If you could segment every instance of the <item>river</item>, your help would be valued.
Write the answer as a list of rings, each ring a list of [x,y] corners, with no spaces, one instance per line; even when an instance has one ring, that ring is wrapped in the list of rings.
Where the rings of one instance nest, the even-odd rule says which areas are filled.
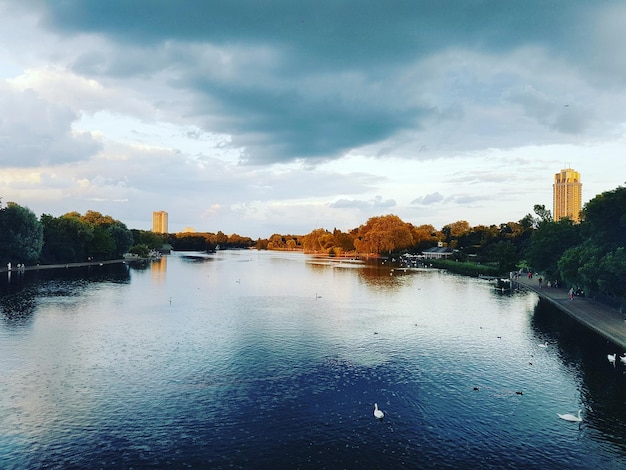
[[[441,468],[626,468],[626,367],[608,363],[606,354],[620,351],[529,292],[498,292],[490,282],[430,269],[404,271],[387,265],[319,259],[297,253],[240,250],[188,257],[175,253],[145,267],[118,265],[7,274],[0,281],[0,467],[4,469],[43,468]],[[564,421],[556,415],[582,409],[582,423]],[[381,421],[373,416],[374,402],[386,413]]]

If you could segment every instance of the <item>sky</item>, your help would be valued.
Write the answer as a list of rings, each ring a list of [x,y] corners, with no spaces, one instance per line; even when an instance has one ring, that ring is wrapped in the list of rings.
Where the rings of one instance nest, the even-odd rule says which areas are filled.
[[[473,226],[518,222],[539,203],[552,210],[553,175],[570,166],[581,173],[583,203],[626,182],[626,2],[614,0],[457,0],[355,0],[277,1],[197,0],[62,0],[0,0],[0,199],[30,208],[37,216],[94,210],[124,222],[129,228],[151,230],[152,211],[168,211],[170,233],[189,228],[265,239],[273,234],[306,234],[317,228],[352,230],[372,217],[393,214],[414,225],[432,224],[436,229],[463,219]]]

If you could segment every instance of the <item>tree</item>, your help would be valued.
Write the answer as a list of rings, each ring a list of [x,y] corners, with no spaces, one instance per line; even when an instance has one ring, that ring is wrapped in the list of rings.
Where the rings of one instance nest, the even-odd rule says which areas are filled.
[[[248,237],[244,237],[235,233],[228,236],[227,246],[235,248],[246,248],[250,247],[254,245],[254,241]]]
[[[535,228],[539,228],[542,225],[553,221],[551,211],[545,208],[545,205],[536,204],[533,208],[535,213],[538,216],[535,218],[533,218],[533,224]]]
[[[43,245],[43,227],[33,212],[29,209],[12,202],[8,202],[5,208],[0,208],[0,262],[7,264],[8,262],[19,263],[32,263],[38,261]]]
[[[416,227],[414,226],[412,227],[413,247],[419,251],[431,246],[438,241],[437,233],[433,225],[428,224],[424,224]]]
[[[354,238],[352,234],[343,232],[335,228],[333,232],[334,243],[335,247],[340,249],[340,251],[345,253],[348,252],[352,252],[355,250],[354,243]]]
[[[605,192],[597,196],[586,204],[582,212],[582,220],[580,227],[582,243],[564,252],[558,262],[558,266],[562,278],[571,284],[583,287],[584,291],[592,295],[599,294],[618,299],[626,308],[626,188],[618,187],[616,190]]]
[[[56,218],[50,215],[43,214],[40,219],[43,227],[44,241],[41,257],[42,263],[64,263],[84,261],[87,257],[87,245],[92,241],[94,228],[90,223],[81,220],[80,214],[74,213],[70,213],[63,216]]]
[[[442,228],[441,232],[447,237],[445,241],[449,243],[453,239],[457,239],[461,236],[467,233],[471,230],[471,226],[468,222],[464,220],[460,220],[450,224],[448,224]]]
[[[162,248],[165,242],[165,236],[161,234],[150,231],[139,230],[135,229],[130,229],[133,237],[133,245],[146,245],[150,249],[158,250]]]
[[[392,251],[405,249],[414,245],[413,233],[413,226],[404,222],[396,215],[385,215],[387,216],[374,217],[370,218],[365,225],[359,227],[354,243],[358,251],[368,253],[374,253],[378,254]]]
[[[88,210],[84,216],[79,216],[82,220],[91,224],[95,226],[101,226],[106,228],[116,223],[121,223],[110,216],[101,214],[100,212]]]
[[[543,221],[532,235],[527,253],[527,261],[533,269],[544,272],[549,278],[556,278],[559,274],[558,262],[561,257],[567,250],[576,246],[580,243],[580,232],[579,227],[566,217],[556,222]]]
[[[215,238],[215,243],[219,245],[224,245],[228,242],[228,238],[222,231],[218,231]]]
[[[132,234],[126,225],[110,216],[101,214],[100,212],[88,210],[83,217],[76,213],[71,213],[66,215],[79,218],[82,221],[89,224],[93,227],[94,231],[93,237],[87,245],[87,254],[97,259],[102,259],[119,258],[133,245],[133,238]]]
[[[517,260],[515,247],[509,239],[505,241],[500,241],[494,246],[492,255],[493,261],[497,262],[499,271],[503,273],[514,270],[516,266]]]
[[[102,260],[114,257],[116,249],[115,243],[109,231],[102,226],[94,226],[93,238],[87,243],[86,247],[87,255],[97,260]]]
[[[284,237],[282,235],[278,234],[273,234],[270,238],[267,247],[267,249],[272,250],[278,250],[285,249],[286,247],[286,241]]]
[[[126,253],[133,243],[133,238],[132,233],[128,229],[125,224],[119,222],[115,222],[106,229],[113,241],[115,246],[113,254],[116,257],[122,257],[124,253]]]
[[[600,194],[586,204],[582,211],[583,224],[585,236],[594,239],[597,244],[604,245],[605,248],[610,249],[621,246],[626,246],[626,187],[618,187],[617,189]]]
[[[319,228],[314,230],[302,238],[302,246],[303,250],[310,252],[324,252],[325,250],[324,246],[328,239],[327,238],[328,234],[332,236],[326,229]]]

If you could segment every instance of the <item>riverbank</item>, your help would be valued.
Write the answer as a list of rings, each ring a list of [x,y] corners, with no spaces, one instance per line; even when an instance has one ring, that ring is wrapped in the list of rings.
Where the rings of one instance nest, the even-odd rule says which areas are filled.
[[[537,278],[529,279],[525,277],[513,280],[514,286],[533,291],[541,297],[574,319],[626,351],[626,320],[625,315],[617,310],[593,300],[584,297],[574,296],[573,301],[569,295],[568,289],[561,287],[557,288],[544,286],[540,287]]]
[[[125,263],[128,261],[124,259],[116,259],[114,260],[94,261],[73,263],[51,264],[26,266],[19,268],[16,266],[12,265],[10,272],[15,273],[30,271],[53,269],[66,269],[79,267],[83,267],[104,265]],[[0,273],[9,271],[7,267],[5,266],[0,267]]]

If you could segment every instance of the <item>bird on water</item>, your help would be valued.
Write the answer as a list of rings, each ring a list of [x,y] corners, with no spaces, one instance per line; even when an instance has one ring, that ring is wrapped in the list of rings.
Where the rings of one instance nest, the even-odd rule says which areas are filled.
[[[378,419],[382,419],[384,418],[384,414],[382,410],[379,409],[377,403],[374,404],[374,409],[373,413],[376,418]]]
[[[557,412],[558,417],[564,420],[569,421],[576,422],[580,422],[582,421],[581,412],[582,410],[578,409],[578,414],[577,416],[570,414],[558,414]]]

